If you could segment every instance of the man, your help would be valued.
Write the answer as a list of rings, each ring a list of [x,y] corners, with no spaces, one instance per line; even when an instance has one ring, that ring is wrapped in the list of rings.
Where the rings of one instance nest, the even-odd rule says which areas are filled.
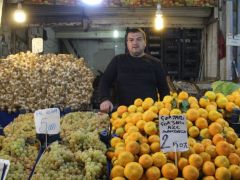
[[[134,103],[134,100],[138,98],[144,99],[149,96],[155,100],[158,100],[157,92],[158,94],[159,92],[161,99],[166,95],[169,94],[169,89],[167,84],[164,70],[162,64],[160,60],[149,55],[144,52],[146,45],[146,36],[144,31],[138,28],[134,29],[130,29],[126,32],[126,36],[125,40],[127,45],[128,53],[115,56],[107,67],[101,80],[99,89],[100,99],[100,110],[103,112],[107,112],[112,111],[113,105],[110,99],[110,91],[113,83],[116,83],[117,92],[117,96],[119,105],[124,105],[128,106]]]

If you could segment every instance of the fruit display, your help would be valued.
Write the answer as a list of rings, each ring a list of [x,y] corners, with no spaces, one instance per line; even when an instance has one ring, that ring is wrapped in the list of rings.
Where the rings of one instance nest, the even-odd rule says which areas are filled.
[[[94,79],[94,75],[91,70],[87,67],[83,58],[78,59],[73,57],[72,55],[62,54],[57,55],[53,54],[48,54],[42,55],[28,52],[26,53],[21,53],[13,55],[9,55],[6,59],[0,59],[0,109],[3,110],[13,111],[20,110],[28,111],[32,112],[36,110],[51,107],[59,107],[60,109],[69,108],[76,110],[80,110],[89,106],[92,93],[93,92],[92,83]]]
[[[117,135],[110,140],[111,147],[106,154],[112,163],[111,176],[112,179],[150,179],[154,180],[167,179],[203,180],[216,179],[222,180],[239,179],[240,173],[240,139],[234,129],[229,126],[228,119],[234,109],[240,108],[240,89],[238,89],[227,96],[221,93],[215,93],[212,91],[207,91],[203,96],[198,99],[183,91],[166,96],[160,101],[154,102],[152,98],[141,99],[137,98],[131,106],[119,106],[115,112],[113,112],[110,120],[112,124],[112,131]],[[187,127],[189,151],[180,152],[165,152],[161,151],[161,141],[159,133],[158,116],[178,115],[185,114]]]
[[[99,132],[109,126],[109,117],[105,114],[101,115],[91,112],[74,112],[68,114],[61,118],[60,122],[61,126],[61,134],[60,132],[61,141],[51,144],[45,151],[41,157],[37,165],[32,179],[68,179],[66,178],[75,179],[86,179],[86,180],[106,178],[106,166],[107,160],[105,154],[106,150],[106,145],[99,140]],[[32,112],[31,113],[19,115],[14,121],[4,128],[5,136],[0,136],[0,158],[10,160],[10,168],[7,179],[28,179],[39,152],[40,146],[36,137],[34,118]]]
[[[36,138],[35,131],[33,114],[29,114],[19,115],[14,121],[4,128],[5,136],[0,136],[0,159],[6,159],[10,161],[10,168],[8,174],[7,179],[17,180],[22,179],[20,180],[28,179],[38,154],[40,147],[40,143]]]

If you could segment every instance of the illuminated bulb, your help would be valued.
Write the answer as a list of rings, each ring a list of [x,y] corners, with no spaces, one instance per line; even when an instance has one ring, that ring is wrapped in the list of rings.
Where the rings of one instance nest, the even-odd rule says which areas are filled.
[[[155,21],[155,28],[156,30],[160,30],[164,28],[164,23],[163,19],[162,14],[156,14]]]
[[[96,5],[101,3],[103,1],[101,0],[82,0],[83,3],[90,5]]]
[[[113,32],[113,36],[114,38],[118,38],[119,37],[119,33],[118,30],[114,30]]]
[[[16,9],[13,15],[14,20],[18,23],[22,23],[26,21],[26,14],[22,9],[21,3],[19,3],[18,6],[17,11]]]

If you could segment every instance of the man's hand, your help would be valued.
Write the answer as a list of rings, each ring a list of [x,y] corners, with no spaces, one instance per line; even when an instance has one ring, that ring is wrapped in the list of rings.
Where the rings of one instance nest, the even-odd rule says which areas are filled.
[[[109,113],[110,110],[110,113],[113,109],[113,104],[110,102],[112,101],[106,100],[104,101],[100,104],[100,111],[102,112]]]

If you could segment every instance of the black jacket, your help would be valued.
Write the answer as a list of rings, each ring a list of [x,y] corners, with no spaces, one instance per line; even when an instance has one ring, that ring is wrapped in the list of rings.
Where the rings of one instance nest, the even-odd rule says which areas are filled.
[[[127,106],[133,104],[135,99],[139,98],[143,99],[147,97],[152,97],[156,102],[157,98],[157,91],[160,95],[161,100],[164,96],[169,94],[169,89],[166,81],[166,77],[163,66],[160,60],[151,56],[146,54],[142,57],[133,57],[128,54],[122,54],[114,57],[110,63],[107,67],[100,82],[99,92],[100,94],[100,102],[101,102],[107,99],[110,100],[110,91],[112,87],[113,83],[116,83],[117,92],[117,96],[119,105],[125,105]]]

